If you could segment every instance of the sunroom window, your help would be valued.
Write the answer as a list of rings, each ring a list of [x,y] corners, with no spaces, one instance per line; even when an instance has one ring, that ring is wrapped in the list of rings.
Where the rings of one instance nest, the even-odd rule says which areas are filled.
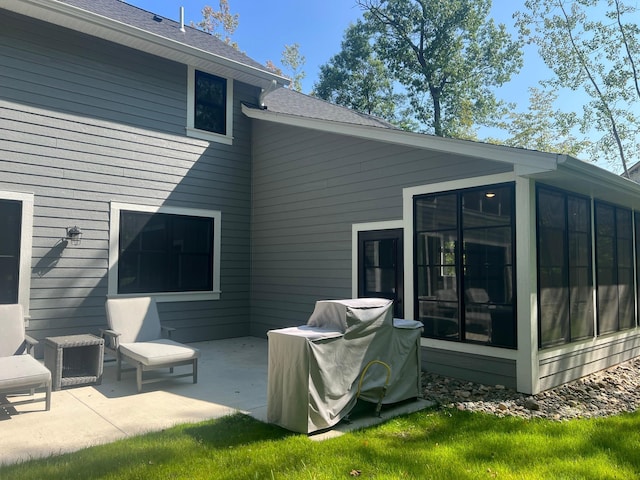
[[[507,184],[420,196],[414,197],[416,265],[416,317],[425,324],[424,335],[428,337],[477,343],[506,347],[516,347],[514,300],[515,282],[514,261],[515,257],[514,238],[514,189],[512,184]]]
[[[537,190],[537,221],[539,312],[539,335],[541,348],[568,343],[593,336],[594,326],[591,238],[591,206],[590,199],[554,189],[539,186]]]
[[[634,274],[633,251],[632,216],[631,210],[597,201],[595,205],[597,285],[598,317],[598,333],[602,334],[635,327]]]

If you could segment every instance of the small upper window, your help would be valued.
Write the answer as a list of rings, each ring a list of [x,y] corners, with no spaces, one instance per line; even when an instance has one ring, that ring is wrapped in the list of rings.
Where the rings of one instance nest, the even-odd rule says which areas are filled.
[[[231,80],[198,70],[190,66],[188,78],[187,135],[211,141],[215,141],[232,144],[232,115],[233,103],[232,96],[233,84]]]
[[[194,111],[194,128],[220,134],[226,135],[226,80],[220,77],[196,70],[195,76]]]

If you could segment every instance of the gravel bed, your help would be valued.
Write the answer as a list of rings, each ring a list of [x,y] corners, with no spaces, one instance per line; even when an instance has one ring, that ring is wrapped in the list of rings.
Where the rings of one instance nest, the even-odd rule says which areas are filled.
[[[489,386],[455,379],[434,374],[423,372],[422,382],[425,399],[435,402],[438,406],[492,414],[499,416],[515,416],[525,418],[544,418],[556,421],[579,418],[604,417],[634,411],[640,406],[640,357],[592,374],[567,384],[533,395],[522,394],[500,385]]]

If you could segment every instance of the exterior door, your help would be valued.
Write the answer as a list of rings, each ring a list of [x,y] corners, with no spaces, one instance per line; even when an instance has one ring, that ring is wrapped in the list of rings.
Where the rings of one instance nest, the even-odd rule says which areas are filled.
[[[403,254],[403,229],[391,229],[389,230],[361,231],[358,235],[358,297],[387,298],[394,301],[394,318],[404,318]]]

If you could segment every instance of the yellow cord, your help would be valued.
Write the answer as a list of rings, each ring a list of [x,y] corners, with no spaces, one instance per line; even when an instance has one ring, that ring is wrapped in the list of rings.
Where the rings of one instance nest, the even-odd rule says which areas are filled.
[[[384,386],[382,388],[381,395],[376,409],[376,413],[380,416],[381,404],[383,399],[386,393],[387,387],[390,379],[391,373],[391,367],[387,364],[379,360],[372,360],[364,368],[359,381],[356,399],[359,398],[364,377],[369,367],[373,364],[379,364],[384,366],[387,370],[387,374]]]

